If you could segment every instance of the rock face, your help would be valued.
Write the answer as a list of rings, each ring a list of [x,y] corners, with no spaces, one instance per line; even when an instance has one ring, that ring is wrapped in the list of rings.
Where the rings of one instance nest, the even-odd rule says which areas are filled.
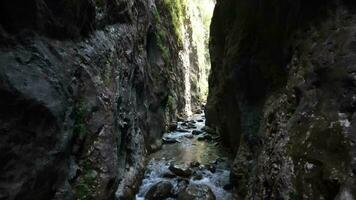
[[[356,130],[356,103],[355,48],[356,20],[355,3],[351,1],[272,1],[227,0],[217,2],[211,27],[211,39],[210,48],[212,60],[212,72],[209,79],[210,91],[206,108],[207,124],[219,131],[225,141],[236,153],[231,179],[234,184],[234,191],[236,198],[243,199],[351,199],[356,197],[355,171],[356,163]]]
[[[178,38],[174,35],[174,29],[166,7],[159,1],[131,0],[81,0],[75,1],[61,0],[55,1],[49,0],[7,1],[0,1],[0,170],[0,199],[113,199],[117,188],[117,197],[122,200],[131,198],[142,172],[144,156],[160,140],[166,124],[171,121],[184,110],[184,72],[180,65]],[[158,29],[172,36],[158,39]],[[163,59],[166,55],[171,59]]]

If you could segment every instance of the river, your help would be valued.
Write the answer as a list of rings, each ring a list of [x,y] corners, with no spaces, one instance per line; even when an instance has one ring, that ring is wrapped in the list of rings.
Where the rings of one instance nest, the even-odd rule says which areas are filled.
[[[204,114],[194,114],[190,119],[185,122],[178,122],[177,130],[169,133],[165,133],[163,137],[170,144],[163,144],[162,149],[150,155],[144,178],[136,196],[136,200],[144,200],[147,192],[152,186],[161,181],[169,181],[174,186],[173,190],[177,190],[180,181],[185,180],[191,184],[203,184],[209,186],[213,192],[217,200],[227,200],[232,199],[231,193],[223,189],[223,187],[229,184],[230,164],[231,160],[227,150],[220,146],[219,137],[215,135],[209,135],[204,132],[205,120]],[[172,165],[184,168],[193,165],[197,166],[191,171],[193,172],[191,176],[183,178],[179,176],[173,177],[167,177],[167,174],[171,174],[169,167]],[[176,199],[177,195],[176,195],[166,199]],[[193,131],[195,131],[193,136]]]

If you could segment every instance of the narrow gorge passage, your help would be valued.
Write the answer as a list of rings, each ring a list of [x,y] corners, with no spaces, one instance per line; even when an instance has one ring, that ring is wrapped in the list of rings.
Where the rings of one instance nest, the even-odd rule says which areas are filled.
[[[150,155],[148,159],[148,165],[142,183],[136,196],[136,200],[151,200],[167,198],[168,199],[179,199],[183,200],[198,199],[224,199],[228,200],[232,199],[231,188],[229,189],[230,166],[232,158],[228,150],[223,147],[220,142],[221,138],[205,126],[205,114],[195,114],[187,120],[183,122],[178,122],[177,127],[173,126],[171,132],[164,134],[163,139],[164,144],[161,150]],[[192,192],[181,193],[186,187],[191,188]],[[203,191],[202,187],[209,188]]]
[[[231,151],[227,148],[223,147],[222,140],[219,134],[213,129],[205,125],[204,105],[208,94],[208,75],[210,70],[209,37],[210,23],[215,2],[210,0],[198,1],[178,1],[177,4],[181,3],[186,16],[182,16],[183,21],[178,28],[182,44],[182,48],[179,52],[179,56],[182,61],[184,86],[184,96],[185,104],[183,116],[178,122],[174,121],[168,124],[168,130],[163,135],[162,141],[156,140],[152,153],[146,159],[144,174],[141,185],[137,188],[136,200],[180,199],[180,200],[203,199],[232,199],[230,179],[230,167],[232,159]],[[175,14],[180,15],[177,9]]]
[[[356,199],[356,0],[0,0],[0,200],[352,200]]]

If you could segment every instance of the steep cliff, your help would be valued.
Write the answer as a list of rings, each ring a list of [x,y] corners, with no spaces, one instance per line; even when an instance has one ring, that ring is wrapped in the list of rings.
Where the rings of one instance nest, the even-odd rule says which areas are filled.
[[[355,40],[356,14],[353,1],[272,1],[226,0],[217,2],[211,26],[211,41],[210,46],[212,65],[211,74],[209,78],[209,94],[207,108],[207,123],[222,135],[226,144],[230,146],[236,154],[231,179],[234,184],[234,191],[236,198],[245,199],[353,199],[356,195],[355,179],[356,167],[356,120]]]
[[[169,8],[162,1],[126,0],[111,1],[107,0],[62,0],[58,1],[48,0],[8,0],[0,2],[0,158],[0,199],[114,199],[115,192],[118,199],[129,199],[133,194],[141,174],[146,153],[160,147],[160,138],[167,123],[184,114],[185,103],[184,96],[185,87],[184,72],[178,52],[182,49]]]
[[[174,29],[179,41],[180,48],[177,52],[179,56],[178,68],[183,69],[184,77],[184,97],[185,113],[190,115],[195,111],[200,110],[202,104],[206,102],[208,87],[208,83],[207,81],[210,68],[210,60],[208,48],[209,34],[209,28],[212,12],[214,5],[213,0],[196,1],[182,0],[162,0],[163,7],[167,7],[172,19]],[[167,37],[163,34],[162,39]]]
[[[190,89],[189,94],[191,97],[192,106],[192,110],[194,111],[200,108],[202,104],[206,102],[208,91],[208,76],[210,69],[210,57],[208,44],[209,42],[209,28],[211,20],[214,4],[213,0],[195,0],[191,1],[185,1],[186,9],[185,22],[183,27],[186,37],[186,43],[189,44],[187,53],[188,53],[186,60],[189,60],[188,65],[190,77]]]

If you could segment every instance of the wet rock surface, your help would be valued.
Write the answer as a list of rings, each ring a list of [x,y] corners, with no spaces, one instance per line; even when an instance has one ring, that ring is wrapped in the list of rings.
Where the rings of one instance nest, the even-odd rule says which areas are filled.
[[[163,200],[171,196],[172,196],[173,184],[168,181],[161,181],[152,186],[148,191],[145,196],[145,199],[150,200]]]
[[[173,144],[179,142],[179,140],[175,138],[165,137],[162,139],[163,144]]]
[[[131,199],[143,174],[144,160],[147,151],[157,151],[162,146],[161,139],[167,124],[184,111],[185,104],[183,70],[179,55],[178,39],[168,14],[168,9],[161,4],[156,5],[154,1],[136,0],[101,1],[83,0],[73,1],[63,0],[53,1],[49,0],[9,1],[0,1],[0,166],[2,170],[0,180],[0,197],[4,199],[114,199],[116,190],[118,199]],[[160,31],[172,36],[163,38],[162,45],[157,42],[157,27],[163,27]],[[164,60],[159,45],[164,46],[168,52],[164,55],[172,59]],[[161,19],[156,18],[157,14],[161,14]]]
[[[168,169],[172,172],[178,176],[183,177],[190,177],[192,174],[192,172],[190,168],[185,166],[178,166],[171,164],[173,165],[170,165]]]
[[[199,130],[193,130],[192,133],[194,135],[199,135],[205,133],[203,131]]]
[[[211,26],[211,40],[210,47],[212,62],[212,71],[209,81],[209,94],[206,110],[207,124],[221,134],[224,143],[232,148],[236,154],[231,176],[235,199],[353,199],[356,195],[355,177],[352,172],[356,158],[355,135],[355,105],[356,90],[355,79],[355,30],[356,24],[355,1],[281,1],[218,0]]]
[[[209,186],[202,184],[190,184],[185,190],[178,194],[178,200],[215,200],[216,198]]]
[[[179,194],[185,190],[188,186],[189,184],[189,180],[185,179],[178,179],[177,184],[175,188],[174,195],[175,198],[177,198]]]
[[[189,129],[185,122],[178,122],[178,127],[187,131],[181,132],[177,131],[164,134],[164,137],[181,140],[181,143],[167,144],[163,145],[161,150],[152,154],[148,165],[146,168],[146,172],[138,193],[135,200],[140,200],[158,183],[162,181],[168,181],[173,184],[174,190],[173,194],[169,199],[216,199],[222,199],[227,200],[232,199],[231,193],[224,190],[224,186],[229,184],[229,156],[226,152],[220,145],[216,146],[213,141],[202,140],[198,140],[198,136],[191,133],[194,131],[204,132],[201,130],[204,126],[205,120],[204,121],[201,114],[192,116],[196,128]],[[187,138],[188,135],[192,137]]]

